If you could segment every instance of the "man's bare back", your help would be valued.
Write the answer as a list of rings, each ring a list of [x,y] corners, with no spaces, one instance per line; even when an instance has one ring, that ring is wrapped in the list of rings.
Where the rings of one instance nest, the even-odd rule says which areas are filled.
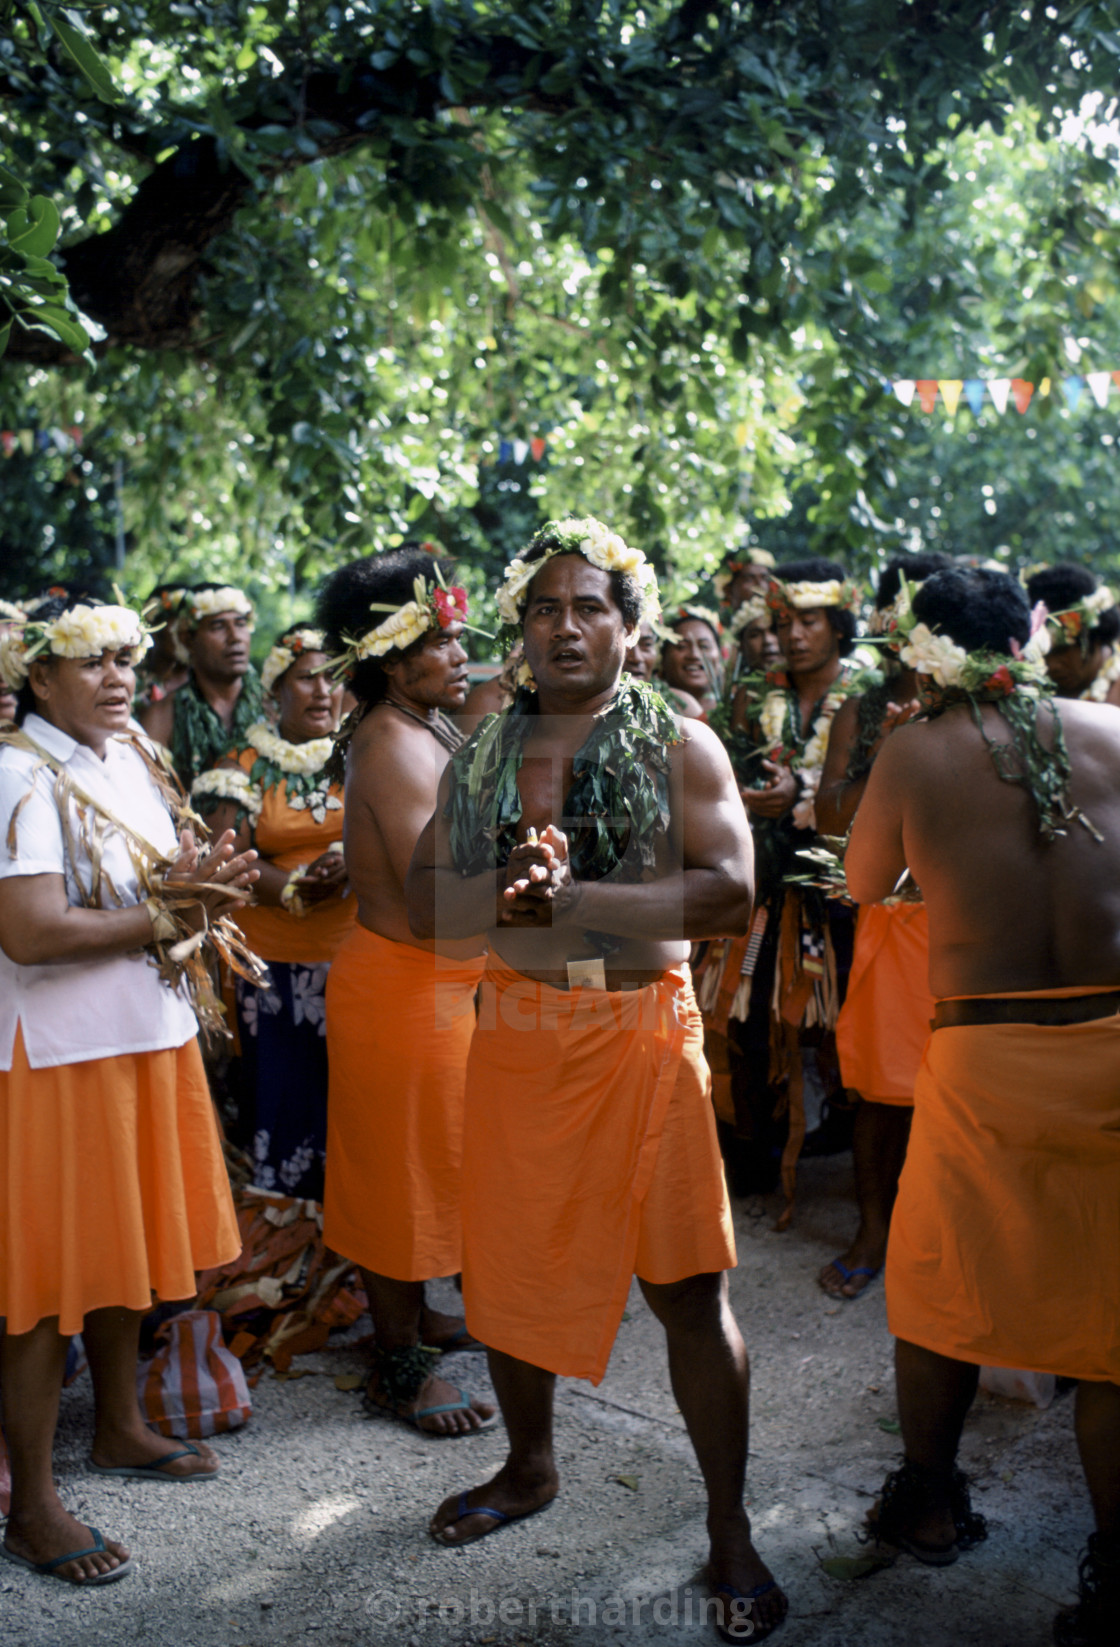
[[[1071,797],[1104,839],[1100,842],[1077,820],[1052,845],[1042,840],[1035,805],[1023,786],[1001,781],[967,704],[953,705],[934,720],[903,726],[889,736],[875,763],[853,829],[845,865],[852,894],[861,903],[885,898],[908,865],[931,913],[931,989],[938,998],[1120,984],[1120,712],[1110,706],[1056,700],[1038,718],[1044,744],[1052,742],[1052,714],[1059,713],[1072,766]],[[993,704],[981,708],[989,738],[1007,742],[1010,730]]]
[[[355,731],[349,748],[345,793],[344,849],[351,886],[358,899],[358,919],[364,927],[394,941],[456,957],[477,955],[482,948],[479,940],[433,942],[415,937],[409,926],[403,883],[416,841],[435,808],[441,775],[448,763],[449,753],[426,727],[386,701],[370,708]]]

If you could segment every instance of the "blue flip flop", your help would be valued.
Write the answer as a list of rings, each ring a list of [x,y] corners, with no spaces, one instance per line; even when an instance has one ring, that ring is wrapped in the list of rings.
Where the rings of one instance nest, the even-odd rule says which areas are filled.
[[[831,1261],[831,1267],[837,1269],[846,1285],[856,1277],[863,1276],[867,1277],[868,1285],[853,1293],[846,1293],[842,1291],[833,1291],[821,1285],[829,1296],[851,1302],[862,1296],[868,1290],[870,1283],[880,1275],[883,1266],[874,1267],[866,1266],[847,1267],[839,1257]]]
[[[735,1647],[763,1640],[784,1622],[785,1614],[770,1626],[762,1627],[753,1619],[754,1601],[777,1589],[777,1581],[771,1579],[745,1592],[728,1583],[710,1584],[710,1593],[714,1596],[726,1596],[731,1603],[732,1615],[739,1622],[730,1624],[716,1623],[715,1628],[721,1639]]]
[[[100,1466],[90,1459],[89,1466],[92,1471],[103,1476],[131,1479],[156,1480],[180,1484],[215,1480],[219,1476],[220,1470],[203,1471],[185,1475],[168,1474],[163,1467],[183,1457],[201,1456],[199,1448],[189,1442],[180,1449],[142,1464],[127,1466]]]
[[[0,1554],[10,1562],[42,1576],[55,1578],[79,1588],[99,1586],[115,1582],[124,1577],[133,1569],[132,1557],[126,1559],[117,1567],[106,1572],[79,1580],[65,1579],[58,1569],[72,1561],[96,1554],[109,1554],[104,1538],[99,1529],[90,1526],[89,1531],[94,1541],[89,1547],[63,1555],[46,1562],[36,1563],[11,1551],[5,1543],[0,1543]]]
[[[489,1535],[502,1527],[527,1518],[549,1507],[554,1500],[550,1499],[516,1516],[485,1505],[472,1506],[468,1505],[469,1489],[461,1493],[457,1502],[456,1515],[445,1526],[450,1526],[470,1516],[481,1515],[493,1518],[495,1526],[474,1535],[470,1538],[447,1541],[432,1531],[434,1541],[447,1548],[456,1548],[476,1541]]]
[[[418,1409],[412,1413],[399,1411],[391,1405],[383,1404],[368,1393],[364,1395],[362,1405],[367,1415],[384,1417],[397,1420],[436,1440],[459,1439],[475,1435],[494,1428],[498,1422],[498,1413],[493,1414],[490,1418],[479,1421],[474,1427],[462,1431],[440,1432],[427,1429],[419,1423],[420,1419],[443,1413],[473,1411],[472,1402],[469,1390],[456,1388],[457,1400]]]

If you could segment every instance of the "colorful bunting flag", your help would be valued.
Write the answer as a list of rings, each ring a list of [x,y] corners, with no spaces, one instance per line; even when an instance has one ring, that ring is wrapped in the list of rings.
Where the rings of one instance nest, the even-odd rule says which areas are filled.
[[[978,416],[983,403],[985,388],[982,380],[973,378],[964,381],[963,389],[965,397],[973,414]]]
[[[913,380],[900,380],[893,384],[894,393],[903,406],[907,408],[911,405],[914,397],[916,385]]]
[[[1017,410],[1020,414],[1024,414],[1029,406],[1034,390],[1034,384],[1020,378],[1011,379],[1011,390]]]
[[[1105,408],[1108,401],[1111,384],[1111,374],[1105,371],[1086,374],[1086,381],[1090,391],[1098,407]]]
[[[1071,411],[1075,411],[1079,403],[1084,386],[1084,380],[1079,375],[1074,375],[1062,380],[1062,391],[1067,404]]]
[[[917,394],[923,410],[927,414],[932,413],[938,392],[938,385],[936,380],[917,380],[915,386]]]
[[[1011,389],[1011,380],[1006,378],[992,379],[988,384],[988,391],[997,410],[1001,415],[1005,413]]]
[[[950,416],[955,414],[962,390],[964,386],[962,380],[937,380],[942,399]]]

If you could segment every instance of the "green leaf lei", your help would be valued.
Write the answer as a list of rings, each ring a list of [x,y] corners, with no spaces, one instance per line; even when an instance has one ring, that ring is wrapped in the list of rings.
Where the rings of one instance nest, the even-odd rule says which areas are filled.
[[[655,870],[656,838],[667,831],[669,820],[669,747],[684,742],[675,717],[653,687],[623,674],[616,696],[596,717],[591,732],[574,757],[572,784],[564,803],[562,825],[569,835],[571,871],[578,880],[616,879],[635,882]],[[455,867],[466,877],[504,866],[517,840],[517,825],[523,812],[517,783],[525,744],[532,732],[539,712],[536,694],[522,688],[506,712],[486,717],[465,745],[450,758],[451,789],[445,812],[450,821],[450,846]]]
[[[264,697],[260,677],[251,666],[242,679],[242,688],[235,705],[232,723],[227,729],[199,691],[193,676],[172,695],[174,715],[171,748],[172,763],[188,793],[195,778],[221,758],[232,745],[244,746],[249,728],[264,717]]]

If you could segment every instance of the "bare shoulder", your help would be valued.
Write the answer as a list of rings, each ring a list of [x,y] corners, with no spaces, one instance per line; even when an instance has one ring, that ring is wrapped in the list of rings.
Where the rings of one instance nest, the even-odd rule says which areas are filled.
[[[673,770],[692,781],[701,778],[713,780],[727,776],[730,781],[731,770],[729,759],[720,738],[703,722],[676,713],[675,718],[681,742],[671,747],[670,754]]]
[[[405,716],[373,706],[365,715],[353,734],[348,755],[348,777],[362,789],[386,797],[388,785],[414,792],[422,787],[434,787],[447,761],[446,753],[427,728]]]

